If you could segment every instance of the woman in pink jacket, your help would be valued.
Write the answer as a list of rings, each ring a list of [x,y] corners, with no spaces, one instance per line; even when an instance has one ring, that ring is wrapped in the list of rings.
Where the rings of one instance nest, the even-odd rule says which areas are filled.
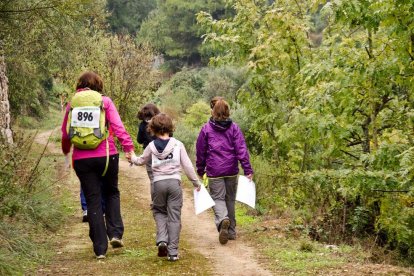
[[[124,152],[130,154],[134,149],[133,143],[129,135],[126,131],[114,104],[109,97],[102,96],[102,108],[105,113],[105,121],[109,131],[108,137],[104,140],[94,149],[82,149],[74,147],[72,156],[74,169],[80,181],[82,189],[85,195],[88,208],[89,235],[93,243],[93,248],[98,260],[105,258],[108,246],[108,237],[113,248],[123,246],[122,239],[124,228],[120,210],[120,193],[118,187],[119,156],[114,142],[113,133],[117,137],[122,146]],[[76,89],[76,93],[84,93],[91,90],[102,93],[103,89],[103,82],[99,75],[93,72],[86,72],[81,75],[77,83]],[[75,119],[68,116],[72,109],[69,102],[66,108],[66,111],[62,125],[62,150],[65,155],[69,154],[72,144],[67,131],[68,118],[71,124]],[[105,219],[104,220],[101,204],[102,198],[106,203]]]

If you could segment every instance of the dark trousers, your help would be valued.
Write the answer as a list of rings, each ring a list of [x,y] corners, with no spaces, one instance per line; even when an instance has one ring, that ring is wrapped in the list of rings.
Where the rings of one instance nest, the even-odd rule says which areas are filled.
[[[87,205],[88,211],[89,235],[93,243],[94,251],[96,255],[105,255],[108,247],[108,239],[117,238],[122,238],[124,228],[120,211],[120,193],[118,187],[119,155],[113,155],[109,157],[109,163],[106,175],[102,177],[106,161],[106,157],[91,158],[74,160],[74,169],[80,181],[82,189],[84,193]],[[103,217],[102,204],[102,199],[106,205],[105,211],[106,218]]]
[[[83,191],[81,187],[80,192],[80,200],[82,211],[87,211],[88,208],[87,207],[86,199]],[[102,208],[104,214],[105,212],[105,202],[103,198],[102,200]]]

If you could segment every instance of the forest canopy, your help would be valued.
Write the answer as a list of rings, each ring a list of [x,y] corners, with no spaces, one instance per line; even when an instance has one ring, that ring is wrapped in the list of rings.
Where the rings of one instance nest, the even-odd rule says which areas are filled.
[[[277,166],[275,173],[282,175],[286,182],[277,185],[296,187],[294,199],[299,206],[306,202],[305,198],[313,198],[321,208],[328,208],[331,217],[317,224],[331,224],[335,217],[341,217],[345,221],[341,231],[345,236],[348,231],[361,234],[373,230],[387,233],[385,239],[397,246],[411,258],[414,254],[413,233],[414,213],[407,201],[414,202],[412,195],[414,171],[413,160],[413,116],[414,38],[413,1],[289,1],[277,1],[269,5],[268,1],[231,0],[237,15],[229,19],[215,20],[210,13],[200,12],[197,19],[206,30],[205,42],[221,53],[211,59],[211,64],[236,64],[249,70],[248,84],[239,93],[239,98],[245,106],[252,121],[251,133],[256,137],[256,143],[250,145]],[[320,34],[315,23],[322,20],[325,26]],[[396,201],[386,192],[402,192]],[[321,35],[322,41],[315,44],[314,35]],[[339,209],[344,210],[342,215],[336,213]]]
[[[136,132],[136,112],[143,103],[154,102],[177,121],[176,136],[191,150],[201,125],[210,117],[209,100],[217,94],[225,96],[231,106],[232,119],[239,124],[245,134],[255,171],[254,178],[258,186],[258,214],[271,214],[276,209],[288,213],[303,226],[311,237],[328,243],[353,242],[355,238],[375,237],[376,242],[392,250],[397,249],[405,259],[414,262],[414,198],[413,193],[414,163],[414,1],[320,0],[219,0],[64,0],[9,0],[0,2],[0,56],[4,57],[9,86],[10,107],[14,120],[27,116],[44,118],[49,103],[60,101],[62,107],[74,92],[74,82],[82,71],[91,70],[98,72],[105,80],[104,92],[114,100],[129,131]]]

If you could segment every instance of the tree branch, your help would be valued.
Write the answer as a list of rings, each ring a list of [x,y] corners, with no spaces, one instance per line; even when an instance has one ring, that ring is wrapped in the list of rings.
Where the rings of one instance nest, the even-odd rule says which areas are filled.
[[[359,160],[359,156],[358,158],[357,156],[346,151],[341,149],[340,151],[356,159],[357,160]]]
[[[35,11],[40,10],[53,9],[57,7],[57,5],[55,5],[51,6],[35,7],[25,9],[15,10],[0,10],[0,13],[23,13]]]

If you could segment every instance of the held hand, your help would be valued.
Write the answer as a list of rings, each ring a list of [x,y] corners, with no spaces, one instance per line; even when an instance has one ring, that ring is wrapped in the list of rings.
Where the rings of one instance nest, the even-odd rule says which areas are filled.
[[[201,189],[201,187],[202,183],[199,181],[198,180],[198,184],[199,185],[195,186],[195,189],[198,193]]]
[[[254,174],[250,174],[248,175],[245,176],[250,180],[248,181],[252,181],[253,175]]]
[[[129,151],[131,152],[127,152],[126,151],[125,156],[128,161],[128,162],[132,163],[131,162],[132,155],[135,155],[134,151]]]

